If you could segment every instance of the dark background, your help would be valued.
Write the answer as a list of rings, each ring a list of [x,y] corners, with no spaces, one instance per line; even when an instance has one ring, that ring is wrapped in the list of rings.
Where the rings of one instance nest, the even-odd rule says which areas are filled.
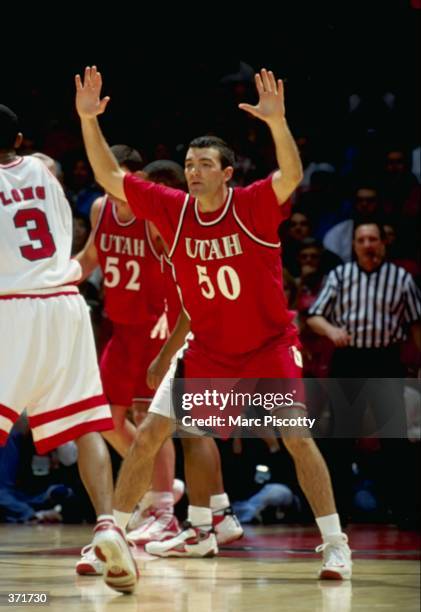
[[[296,2],[231,7],[236,12],[227,20],[225,6],[198,5],[180,10],[158,5],[121,11],[116,4],[110,12],[99,10],[91,16],[67,11],[49,26],[32,24],[29,18],[10,35],[10,45],[4,43],[0,100],[15,109],[24,120],[23,126],[41,147],[46,133],[59,125],[65,125],[79,137],[79,126],[74,111],[74,73],[83,71],[85,64],[97,64],[104,76],[104,93],[113,98],[102,121],[107,138],[113,142],[126,142],[147,151],[158,142],[170,142],[174,146],[202,133],[212,131],[230,140],[237,140],[244,120],[229,86],[221,86],[220,79],[226,74],[238,72],[240,59],[256,70],[264,66],[286,81],[287,116],[294,133],[309,131],[314,136],[323,157],[335,155],[340,141],[359,137],[358,129],[370,127],[377,129],[387,124],[388,135],[413,147],[419,136],[419,11],[414,9],[418,0],[375,1],[362,3]],[[365,96],[366,121],[360,121],[357,130],[348,120],[348,98],[353,92]],[[389,117],[378,101],[387,90],[396,93],[394,117]],[[246,101],[253,100],[254,89],[251,85]]]

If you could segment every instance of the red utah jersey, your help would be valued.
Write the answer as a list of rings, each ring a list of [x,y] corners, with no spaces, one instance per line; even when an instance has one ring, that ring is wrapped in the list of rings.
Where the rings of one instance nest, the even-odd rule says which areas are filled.
[[[105,310],[109,318],[116,323],[131,324],[140,324],[149,320],[154,321],[161,315],[165,307],[164,296],[164,287],[161,256],[157,253],[149,232],[147,222],[136,218],[123,222],[118,219],[116,205],[106,195],[102,202],[95,233],[95,244],[104,278]]]
[[[200,213],[197,200],[182,196],[181,192],[156,185],[152,188],[134,176],[126,175],[125,188],[128,201],[134,212],[153,221],[171,248],[169,255],[174,266],[177,282],[181,290],[183,304],[190,317],[194,340],[189,344],[218,359],[224,355],[233,357],[248,354],[278,341],[294,332],[291,325],[293,314],[288,309],[283,287],[280,247],[277,231],[279,225],[290,213],[290,203],[279,206],[271,184],[271,177],[244,188],[229,189],[227,200],[221,208],[212,213]]]

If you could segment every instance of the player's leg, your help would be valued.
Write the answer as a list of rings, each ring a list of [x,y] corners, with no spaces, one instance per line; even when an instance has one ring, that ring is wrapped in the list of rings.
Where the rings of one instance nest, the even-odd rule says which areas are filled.
[[[212,499],[215,504],[215,510],[219,516],[215,520],[224,536],[224,542],[241,537],[242,530],[230,511],[228,497],[224,492],[219,452],[213,439],[201,436],[187,437],[182,437],[186,482],[189,495],[189,504],[186,528],[175,537],[164,542],[151,542],[144,547],[147,552],[161,556],[212,556],[218,552],[217,541],[214,532],[212,510],[210,504]],[[171,391],[170,380],[183,372],[183,363],[179,360],[177,364],[173,364],[158,391],[161,404],[158,403],[158,393],[154,400],[152,409],[168,412],[171,405]],[[236,534],[231,533],[227,535],[227,525],[232,520],[237,530]],[[228,517],[223,526],[224,518]]]
[[[215,531],[218,545],[228,544],[242,537],[244,532],[238,519],[232,510],[228,494],[225,492],[220,454],[217,444],[213,438],[207,438],[208,442],[207,455],[209,460],[213,461],[215,472],[215,477],[210,492],[210,508],[212,512],[212,524]],[[212,460],[209,455],[213,456]]]
[[[179,525],[174,513],[175,500],[173,490],[175,466],[175,451],[173,442],[170,437],[163,443],[156,456],[153,469],[151,487],[140,501],[135,512],[129,521],[130,539],[140,546],[152,540],[160,541],[173,536],[179,532]],[[146,417],[149,403],[136,401],[133,407],[133,414],[136,425],[140,426]]]
[[[134,439],[136,430],[135,425],[127,418],[127,414],[130,409],[135,393],[135,389],[141,366],[141,348],[143,340],[142,334],[143,328],[139,326],[113,324],[113,329],[111,337],[105,347],[100,359],[100,371],[105,394],[111,405],[114,427],[113,429],[103,433],[105,440],[124,458]]]
[[[126,456],[127,452],[133,441],[135,436],[136,428],[126,417],[129,407],[115,404],[111,404],[111,409],[114,427],[112,430],[107,431],[102,434],[105,439],[119,454],[122,457]]]
[[[113,492],[111,465],[107,450],[99,432],[112,426],[110,410],[103,392],[98,368],[93,334],[88,309],[82,297],[74,292],[70,296],[60,295],[47,299],[39,310],[35,334],[43,334],[44,340],[38,339],[38,355],[46,355],[34,369],[38,378],[34,391],[37,401],[29,403],[28,414],[36,450],[43,453],[72,439],[77,441],[80,454],[79,461],[81,475],[97,513],[97,523],[94,529],[92,548],[105,564],[104,578],[107,584],[118,591],[131,592],[135,587],[138,577],[138,571],[123,532],[117,526],[111,512],[111,504]]]
[[[317,552],[323,552],[324,562],[318,577],[326,579],[351,579],[352,570],[351,553],[347,543],[347,537],[342,531],[339,517],[336,508],[330,475],[326,463],[310,433],[300,429],[286,433],[286,429],[281,429],[282,440],[286,448],[293,459],[299,483],[315,516],[324,543],[317,548]],[[300,351],[296,345],[284,349],[281,346],[275,357],[278,362],[277,370],[282,378],[293,386],[294,400],[295,404],[288,410],[288,417],[298,417],[306,414],[305,405],[305,392],[301,377],[302,360]]]

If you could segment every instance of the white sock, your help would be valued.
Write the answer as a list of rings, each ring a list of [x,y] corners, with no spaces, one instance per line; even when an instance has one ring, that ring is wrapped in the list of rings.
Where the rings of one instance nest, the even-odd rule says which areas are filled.
[[[96,520],[97,522],[104,521],[109,521],[115,523],[115,520],[113,515],[105,514],[100,514],[102,515],[98,515]]]
[[[148,507],[152,505],[151,499],[152,495],[152,491],[148,490],[138,503],[138,508],[141,513],[143,513]]]
[[[151,491],[149,495],[150,495],[151,505],[155,508],[159,509],[160,511],[164,511],[172,514],[173,512],[174,500],[174,496],[172,492],[161,492]]]
[[[219,512],[229,507],[230,505],[229,496],[225,493],[214,495],[210,496],[210,507],[213,513]]]
[[[122,512],[115,510],[113,510],[114,517],[117,524],[123,531],[124,532],[132,514],[130,513]]]
[[[342,532],[339,517],[337,513],[316,518],[316,522],[318,526],[322,536],[322,540],[328,539],[332,536],[339,536]]]
[[[189,505],[188,510],[188,520],[192,526],[199,527],[206,530],[210,529],[212,525],[212,512],[210,508],[206,507],[200,507]]]

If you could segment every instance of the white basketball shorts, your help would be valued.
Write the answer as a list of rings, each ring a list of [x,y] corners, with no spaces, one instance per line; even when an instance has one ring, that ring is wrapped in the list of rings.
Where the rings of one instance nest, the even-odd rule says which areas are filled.
[[[70,440],[76,439],[85,433],[112,429],[113,425],[110,410],[101,385],[93,334],[87,305],[75,286],[67,286],[25,295],[0,295],[0,444],[5,444],[9,431],[23,410],[27,411],[35,445],[38,453],[45,453]]]

